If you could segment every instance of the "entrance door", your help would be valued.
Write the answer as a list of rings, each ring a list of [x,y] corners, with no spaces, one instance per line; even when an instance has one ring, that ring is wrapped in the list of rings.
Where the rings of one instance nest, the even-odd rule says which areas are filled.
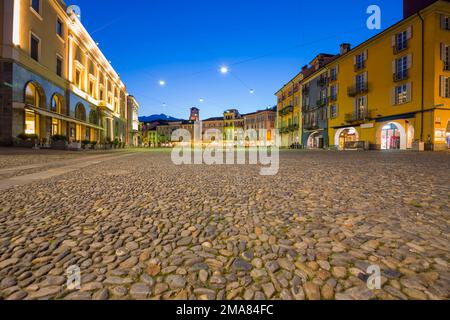
[[[358,141],[357,133],[355,129],[353,128],[352,128],[344,130],[340,135],[339,142],[339,148],[340,150],[344,150],[349,147],[346,146],[349,144],[349,143]]]
[[[400,132],[398,128],[395,124],[390,124],[388,125],[387,125],[382,128],[381,143],[381,149],[384,150],[399,150],[400,148]]]

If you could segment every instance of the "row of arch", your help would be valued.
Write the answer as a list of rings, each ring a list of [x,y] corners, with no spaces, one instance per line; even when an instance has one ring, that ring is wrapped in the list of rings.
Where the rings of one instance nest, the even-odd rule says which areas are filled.
[[[377,130],[376,140],[379,145],[381,150],[404,150],[411,149],[413,144],[415,131],[413,126],[409,124],[403,125],[394,121],[392,122],[386,123]],[[345,150],[349,144],[360,141],[360,137],[358,131],[353,127],[345,127],[347,128],[342,128],[336,131],[334,138],[334,145],[340,150]],[[307,143],[308,148],[324,148],[324,137],[322,132],[317,131],[311,133],[308,138]]]
[[[44,90],[37,82],[31,81],[26,84],[24,92],[24,98],[25,104],[30,105],[37,108],[48,110],[46,103],[46,96]],[[100,125],[100,115],[99,111],[95,109],[91,109],[89,113],[89,118],[87,118],[87,114],[85,106],[81,103],[78,103],[75,108],[74,117],[76,119],[84,122],[88,122],[95,125]],[[54,93],[51,99],[50,107],[50,111],[63,115],[69,115],[69,112],[67,108],[67,104],[64,103],[64,97],[58,93]]]

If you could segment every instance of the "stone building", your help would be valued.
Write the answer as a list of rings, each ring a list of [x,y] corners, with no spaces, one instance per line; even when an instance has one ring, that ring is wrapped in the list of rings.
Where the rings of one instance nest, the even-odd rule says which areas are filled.
[[[1,0],[0,23],[1,28],[0,37],[1,48],[0,53],[0,144],[11,145],[20,135],[36,136],[42,144],[48,142],[56,135],[66,136],[71,142],[80,141],[90,141],[100,143],[110,140],[126,141],[127,129],[126,88],[121,79],[82,24],[78,7],[72,6],[68,7],[62,0],[49,1],[37,0]]]

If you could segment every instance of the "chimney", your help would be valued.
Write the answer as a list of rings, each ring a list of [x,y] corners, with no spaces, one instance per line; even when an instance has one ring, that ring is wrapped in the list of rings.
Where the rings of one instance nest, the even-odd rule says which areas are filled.
[[[408,18],[409,17],[432,4],[438,1],[439,0],[404,0],[404,18]],[[450,2],[450,0],[443,0],[449,2]]]
[[[344,43],[340,45],[340,55],[343,55],[347,53],[351,50],[351,44],[347,43]]]
[[[302,71],[306,71],[308,69],[308,65],[304,65],[302,68]]]

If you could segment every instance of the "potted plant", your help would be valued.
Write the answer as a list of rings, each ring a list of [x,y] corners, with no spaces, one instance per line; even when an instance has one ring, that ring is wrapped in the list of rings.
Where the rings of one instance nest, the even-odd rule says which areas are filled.
[[[18,136],[16,141],[15,142],[16,146],[26,148],[31,148],[35,147],[37,142],[38,142],[39,138],[36,134],[27,134],[23,133]]]
[[[53,135],[51,138],[51,148],[57,150],[66,150],[68,145],[67,141],[67,137],[63,135]]]
[[[108,137],[105,142],[104,148],[108,150],[112,148],[112,143],[110,139]]]
[[[90,140],[83,140],[82,142],[81,140],[81,145],[82,149],[89,149],[90,147],[90,142],[91,144]]]
[[[74,141],[70,143],[69,144],[68,146],[69,150],[73,150],[76,151],[81,150],[82,146],[81,142],[79,141]]]
[[[116,138],[113,143],[114,149],[118,148],[119,146],[119,140]]]

